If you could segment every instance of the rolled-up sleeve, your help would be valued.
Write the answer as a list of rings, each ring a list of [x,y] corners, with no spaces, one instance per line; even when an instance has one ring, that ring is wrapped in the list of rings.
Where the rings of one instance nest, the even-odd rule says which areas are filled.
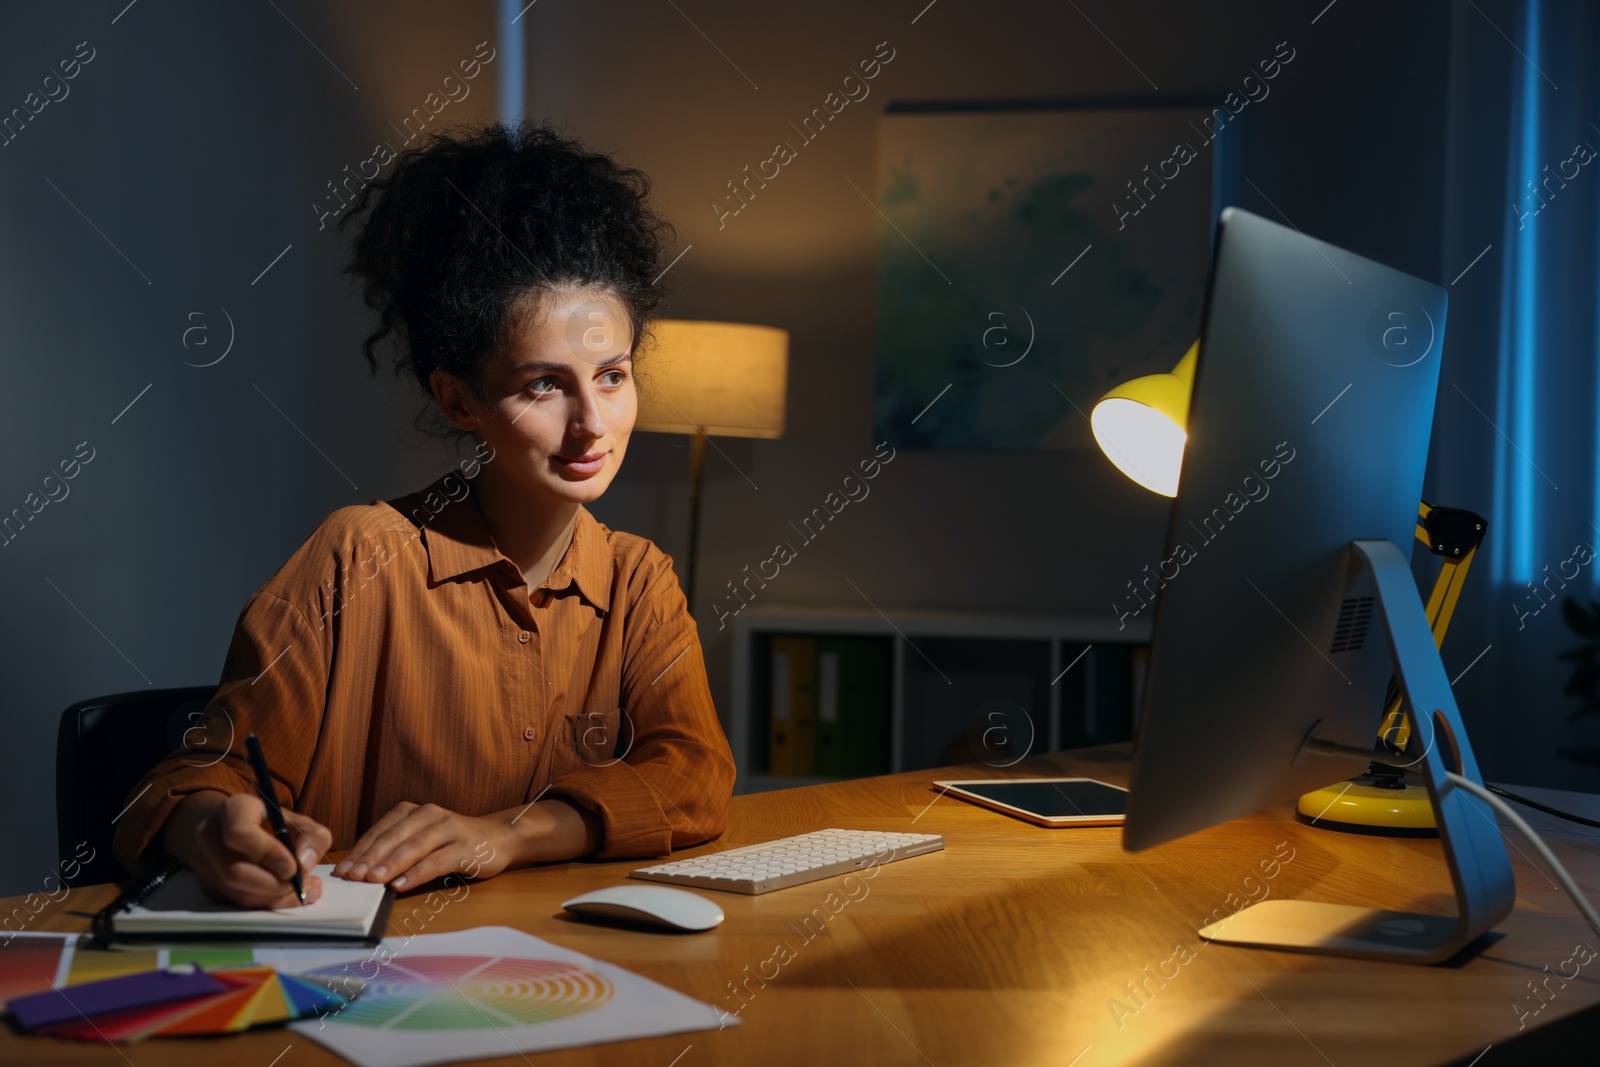
[[[735,773],[733,757],[712,701],[699,635],[669,557],[653,548],[641,565],[625,630],[621,720],[617,756],[572,770],[551,781],[549,793],[565,796],[600,815],[605,839],[595,858],[658,856],[720,836],[725,829]]]
[[[118,860],[130,871],[138,870],[169,816],[187,794],[209,789],[228,794],[255,791],[255,780],[246,755],[245,736],[254,731],[269,761],[279,801],[298,811],[299,794],[315,748],[324,702],[328,670],[325,633],[308,623],[300,611],[283,598],[261,590],[249,598],[236,623],[217,693],[183,736],[182,747],[150,771],[130,792],[128,807],[117,823],[113,845]]]

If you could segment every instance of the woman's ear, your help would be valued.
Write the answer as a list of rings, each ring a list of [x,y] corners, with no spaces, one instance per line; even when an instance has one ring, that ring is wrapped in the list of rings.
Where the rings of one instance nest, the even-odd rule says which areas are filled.
[[[472,432],[478,429],[478,420],[471,408],[472,390],[460,378],[448,371],[437,368],[430,372],[429,382],[432,393],[440,409],[453,425],[462,430]]]

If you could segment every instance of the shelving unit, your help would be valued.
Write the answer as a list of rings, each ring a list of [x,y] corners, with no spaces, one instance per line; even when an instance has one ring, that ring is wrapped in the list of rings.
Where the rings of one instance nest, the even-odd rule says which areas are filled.
[[[1041,751],[1117,739],[1117,730],[1130,730],[1140,682],[1130,664],[1132,649],[1150,643],[1149,620],[1139,620],[1121,628],[1113,614],[1062,616],[966,613],[918,610],[765,605],[747,608],[732,620],[732,697],[730,742],[738,767],[737,794],[811,784],[831,779],[767,774],[767,722],[770,694],[764,691],[768,673],[764,661],[767,639],[776,634],[879,636],[892,640],[890,696],[890,771],[899,771],[943,764],[935,750],[940,735],[917,734],[915,728],[929,723],[913,705],[931,706],[942,693],[947,710],[960,687],[971,692],[987,674],[1009,685],[1014,696],[1029,688],[1026,700],[1006,701],[1026,711],[1033,735],[1026,750]],[[1126,710],[1119,722],[1096,722],[1094,716],[1109,691],[1114,699],[1124,686]],[[1001,663],[1010,673],[984,672],[984,663]],[[948,685],[949,691],[929,690],[930,679]]]

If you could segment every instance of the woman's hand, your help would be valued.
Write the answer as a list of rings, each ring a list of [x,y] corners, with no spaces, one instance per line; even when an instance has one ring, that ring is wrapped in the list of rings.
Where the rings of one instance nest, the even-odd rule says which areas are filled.
[[[334,872],[353,881],[388,882],[397,890],[413,887],[456,871],[474,878],[491,877],[503,871],[511,861],[513,828],[498,816],[474,817],[460,815],[431,803],[420,805],[408,801],[399,803],[363,834]]]
[[[297,869],[302,873],[307,904],[320,898],[323,880],[309,873],[332,843],[331,830],[307,816],[285,810],[283,814],[298,854],[293,857],[272,832],[263,800],[256,793],[225,794],[210,790],[189,794],[174,810],[163,830],[163,847],[195,872],[206,894],[250,908],[286,908],[300,905],[290,879]]]

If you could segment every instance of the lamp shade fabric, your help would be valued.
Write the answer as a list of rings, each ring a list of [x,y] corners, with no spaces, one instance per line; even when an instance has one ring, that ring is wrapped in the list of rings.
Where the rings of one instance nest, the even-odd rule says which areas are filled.
[[[638,375],[640,407],[635,429],[660,432],[777,439],[783,433],[787,374],[788,332],[769,326],[706,321],[657,320],[652,326],[653,338],[640,350]]]

